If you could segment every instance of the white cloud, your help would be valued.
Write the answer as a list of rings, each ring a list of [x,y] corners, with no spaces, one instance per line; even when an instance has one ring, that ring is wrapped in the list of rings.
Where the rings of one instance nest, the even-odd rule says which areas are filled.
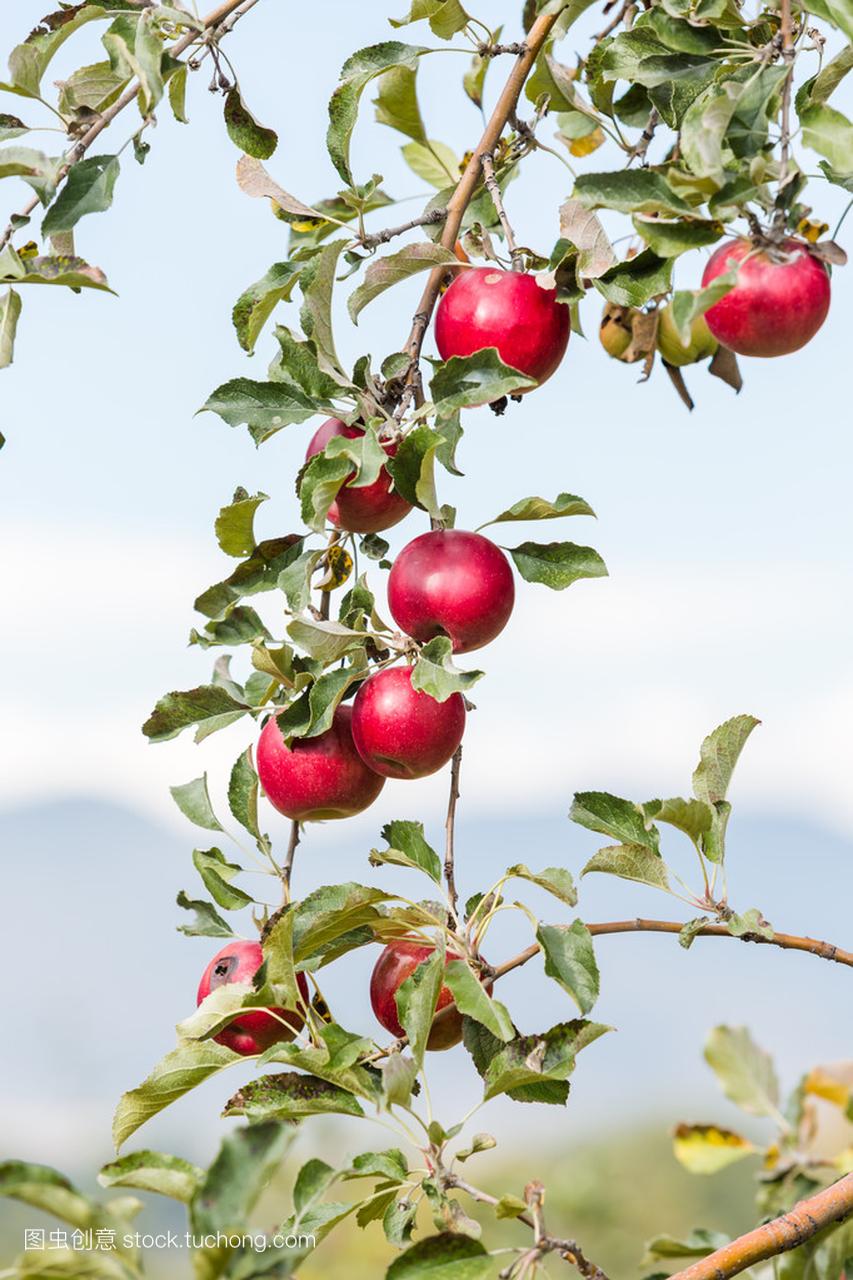
[[[853,706],[853,666],[846,643],[852,617],[849,592],[841,571],[810,563],[718,566],[633,562],[610,566],[614,576],[557,594],[522,584],[510,628],[489,650],[469,657],[487,670],[466,735],[465,804],[497,810],[568,801],[574,789],[600,786],[644,795],[687,787],[702,735],[727,716],[748,710],[764,720],[744,756],[735,786],[740,803],[814,815],[841,826],[853,823],[849,738]],[[72,792],[98,792],[171,813],[166,785],[208,769],[219,784],[246,738],[240,724],[196,748],[188,736],[152,749],[138,730],[158,693],[203,680],[209,662],[186,645],[193,593],[222,570],[217,548],[91,528],[72,531],[0,529],[4,546],[14,540],[27,551],[6,568],[5,584],[16,622],[4,631],[6,687],[0,730],[0,795],[5,803]],[[435,810],[442,803],[444,781],[387,786],[379,811],[399,809],[403,787],[409,809]]]

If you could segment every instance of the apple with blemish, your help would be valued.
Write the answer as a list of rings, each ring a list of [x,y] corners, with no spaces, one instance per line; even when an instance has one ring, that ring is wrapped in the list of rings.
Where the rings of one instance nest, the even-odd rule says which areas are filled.
[[[304,1015],[298,1010],[275,1009],[271,1011],[259,1010],[242,1013],[212,1038],[218,1043],[244,1056],[260,1054],[278,1041],[292,1041],[304,1024]],[[223,986],[237,983],[251,985],[264,959],[260,942],[235,939],[216,954],[203,973],[197,992],[198,1006],[212,992]],[[302,1000],[307,1008],[309,993],[304,974],[298,973],[297,984]]]

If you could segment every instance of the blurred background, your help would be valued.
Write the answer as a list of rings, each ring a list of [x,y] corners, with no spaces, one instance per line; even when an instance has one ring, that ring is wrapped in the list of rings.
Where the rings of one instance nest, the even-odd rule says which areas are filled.
[[[271,494],[255,524],[265,538],[299,527],[292,481],[316,423],[286,429],[257,452],[246,434],[196,410],[222,380],[264,376],[270,338],[250,362],[235,342],[229,314],[237,295],[285,253],[286,227],[236,188],[234,150],[203,72],[191,82],[188,128],[161,114],[144,169],[125,151],[113,210],[79,224],[77,251],[104,270],[119,296],[27,291],[14,366],[1,375],[0,542],[5,606],[0,641],[0,837],[5,965],[0,1043],[0,1156],[50,1162],[89,1186],[110,1151],[112,1106],[173,1044],[172,1025],[193,1008],[197,978],[217,944],[178,935],[177,890],[197,890],[189,857],[194,837],[167,792],[206,769],[221,813],[228,768],[249,739],[242,723],[196,748],[189,736],[152,749],[138,729],[162,692],[204,682],[212,659],[186,643],[198,591],[229,571],[213,537],[213,520],[237,484]],[[808,349],[782,361],[742,361],[746,387],[738,398],[699,367],[686,371],[697,408],[688,415],[660,368],[640,387],[636,370],[609,361],[596,340],[600,306],[591,295],[558,376],[501,418],[472,410],[459,456],[465,480],[441,479],[443,499],[458,504],[460,527],[474,527],[525,494],[571,491],[590,501],[599,521],[575,520],[562,535],[598,548],[612,575],[559,594],[523,584],[514,619],[488,652],[466,738],[458,842],[462,894],[485,888],[512,862],[581,868],[597,840],[565,819],[574,790],[606,789],[638,799],[686,791],[704,733],[739,711],[762,717],[736,773],[729,847],[731,900],[739,910],[758,905],[776,927],[851,945],[851,724],[853,716],[849,371],[845,368],[853,315],[851,275],[836,270],[832,314]],[[602,995],[595,1016],[618,1029],[582,1055],[565,1112],[496,1101],[476,1121],[500,1141],[488,1178],[500,1194],[537,1175],[550,1183],[553,1223],[586,1241],[603,1266],[630,1273],[649,1234],[701,1225],[733,1232],[750,1222],[749,1170],[693,1180],[671,1158],[668,1132],[679,1119],[739,1124],[701,1059],[704,1036],[716,1023],[746,1024],[776,1059],[787,1087],[810,1065],[851,1057],[849,975],[809,957],[700,939],[685,953],[671,936],[601,939]],[[324,145],[326,103],[349,52],[390,36],[381,6],[326,0],[311,6],[258,5],[226,43],[252,111],[282,139],[268,168],[282,186],[310,203],[338,188]],[[296,892],[341,879],[373,880],[367,857],[388,818],[423,818],[438,842],[448,781],[390,784],[366,815],[309,831],[298,853]],[[150,1123],[133,1143],[207,1162],[217,1147],[231,1082],[213,1081]],[[571,177],[551,156],[539,156],[506,197],[521,242],[548,251]],[[462,152],[479,137],[479,114],[456,87],[453,59],[423,59],[420,94],[431,135]],[[419,281],[389,292],[339,337],[345,360],[370,351],[377,362],[405,340]],[[353,146],[357,174],[378,173],[413,216],[430,194],[401,161],[398,135],[371,123],[367,106]],[[673,914],[673,904],[650,890],[594,877],[581,886],[584,919]],[[500,993],[525,1031],[570,1014],[557,987],[537,980],[536,962],[506,979]],[[366,987],[374,957],[368,951],[331,970],[325,984],[352,1027],[373,1027]],[[466,1057],[439,1056],[431,1070],[438,1109],[450,1122],[475,1102],[479,1086]],[[320,1143],[338,1159],[365,1141],[359,1129],[322,1121],[298,1139],[293,1169]],[[0,12],[0,47],[8,51],[42,16],[44,1],[21,0]],[[54,79],[101,55],[96,25],[78,32],[50,68]],[[0,1259],[11,1255],[35,1215],[0,1202]],[[530,941],[522,915],[489,939],[494,963]],[[844,210],[844,192],[814,183],[815,216],[833,226]],[[517,39],[519,3],[491,0],[482,15]],[[560,58],[570,64],[602,23],[594,12],[563,43]],[[679,286],[697,285],[704,260],[696,253],[679,263]],[[120,116],[102,150],[116,150],[136,127]],[[376,1275],[377,1268],[346,1245],[349,1274]],[[334,1275],[335,1257],[324,1250],[303,1274]],[[3,214],[22,203],[23,188],[3,182]],[[418,514],[393,533],[396,547],[426,525]],[[381,870],[382,881],[412,890],[409,873]],[[526,899],[556,920],[558,908],[532,889]],[[147,1221],[171,1221],[169,1206],[152,1203]],[[281,841],[286,824],[268,811],[267,827]],[[610,162],[605,150],[583,163],[591,171]]]

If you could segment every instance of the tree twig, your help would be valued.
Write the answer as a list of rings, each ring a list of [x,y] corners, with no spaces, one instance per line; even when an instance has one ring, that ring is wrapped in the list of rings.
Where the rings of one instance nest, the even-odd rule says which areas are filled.
[[[493,152],[510,117],[516,107],[520,93],[542,47],[562,10],[540,15],[533,23],[525,41],[525,51],[518,56],[479,142],[471,154],[461,178],[448,202],[444,228],[440,242],[444,248],[452,249],[456,242],[465,211],[475,192],[482,176],[482,157]],[[446,267],[437,267],[430,272],[414,317],[410,333],[405,346],[410,362],[401,401],[404,412],[413,395],[417,402],[420,387],[419,366],[421,351],[427,328],[433,313],[446,272]]]
[[[460,794],[459,784],[462,753],[461,744],[452,757],[450,789],[445,828],[446,834],[446,841],[444,865],[444,875],[453,918],[450,927],[456,928],[458,913],[458,895],[455,879],[455,824],[456,810]]]
[[[600,42],[613,32],[624,20],[629,12],[634,6],[634,0],[624,0],[611,20],[602,30],[593,37],[596,44]],[[611,6],[605,6],[605,11]]]
[[[517,270],[520,260],[515,235],[504,206],[502,195],[495,173],[493,153],[483,154],[481,160],[485,185],[490,195],[503,231],[513,268]]]
[[[544,1255],[550,1252],[557,1252],[566,1260],[571,1262],[586,1280],[607,1280],[607,1276],[599,1266],[588,1259],[576,1241],[554,1237],[546,1233],[537,1208],[534,1212],[519,1214],[517,1220],[530,1228],[534,1232],[536,1253]],[[448,1171],[443,1177],[444,1186],[459,1189],[475,1201],[495,1207],[499,1202],[497,1198]],[[529,1184],[528,1193],[534,1187],[538,1188],[537,1206],[541,1204],[542,1192],[540,1184]]]
[[[139,81],[135,78],[114,103],[103,111],[89,129],[71,148],[58,172],[57,185],[65,179],[70,171],[84,156],[94,142],[100,135],[125,108],[136,101],[140,90]],[[247,7],[247,0],[224,0],[203,19],[203,32],[194,28],[168,49],[171,57],[176,58],[198,40],[215,36],[216,32],[242,5]],[[29,219],[41,202],[35,195],[17,214],[13,215],[0,238],[0,251],[4,248],[15,232],[14,219]],[[252,0],[251,8],[259,0]]]
[[[785,222],[785,188],[788,182],[789,174],[790,142],[790,119],[793,78],[794,51],[791,0],[780,0],[780,33],[782,44],[782,58],[786,68],[786,74],[783,87],[781,109],[781,136],[780,169],[775,213],[773,218],[778,228]]]
[[[443,221],[446,215],[446,210],[442,208],[432,210],[405,223],[357,238],[356,243],[366,248],[373,248],[385,243],[398,236],[419,227],[438,224]]]
[[[725,1280],[760,1262],[796,1248],[830,1225],[843,1222],[853,1214],[853,1174],[848,1174],[830,1187],[799,1203],[787,1213],[753,1230],[671,1276],[669,1280]]]

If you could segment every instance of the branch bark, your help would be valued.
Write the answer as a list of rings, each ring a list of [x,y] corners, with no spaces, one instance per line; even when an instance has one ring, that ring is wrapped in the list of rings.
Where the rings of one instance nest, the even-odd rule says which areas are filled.
[[[730,933],[726,925],[719,924],[709,924],[696,931],[696,936],[728,938],[744,942],[775,946],[785,949],[809,953],[821,958],[853,968],[853,952],[846,951],[835,945],[815,939],[782,933],[775,933],[771,939],[757,934],[746,934],[739,937]],[[636,932],[679,934],[684,926],[681,922],[639,919],[593,923],[586,925],[591,935],[596,936]],[[498,978],[523,965],[540,951],[538,943],[532,945],[494,970],[494,977]]]
[[[289,903],[291,898],[291,880],[296,850],[300,840],[300,829],[298,821],[292,819],[290,837],[287,851],[281,874],[284,904]]]
[[[843,1222],[853,1214],[853,1174],[848,1174],[828,1188],[812,1197],[801,1201],[786,1214],[759,1227],[670,1277],[670,1280],[727,1280],[757,1263],[798,1247],[832,1224]]]
[[[440,242],[444,248],[454,249],[465,211],[481,181],[483,157],[493,152],[509,119],[516,107],[520,93],[541,49],[559,16],[559,11],[538,16],[527,35],[523,52],[519,54],[480,140],[470,157],[460,180],[448,203],[446,220]],[[437,267],[430,273],[415,314],[411,330],[405,348],[410,360],[404,395],[404,403],[417,391],[420,355],[427,328],[437,301],[446,271],[446,267]]]
[[[70,171],[83,157],[98,137],[126,107],[136,101],[140,87],[138,80],[134,80],[117,100],[100,115],[98,119],[70,150],[63,165],[59,170],[58,183],[64,180]],[[225,0],[203,19],[204,29],[201,33],[194,28],[169,48],[169,55],[176,58],[198,40],[225,33],[233,27],[233,21],[228,24],[228,19],[240,17],[235,11],[246,5],[246,0]],[[40,205],[39,197],[35,196],[18,212],[17,217],[29,218]],[[0,251],[4,248],[11,238],[15,230],[11,220],[0,238]]]

